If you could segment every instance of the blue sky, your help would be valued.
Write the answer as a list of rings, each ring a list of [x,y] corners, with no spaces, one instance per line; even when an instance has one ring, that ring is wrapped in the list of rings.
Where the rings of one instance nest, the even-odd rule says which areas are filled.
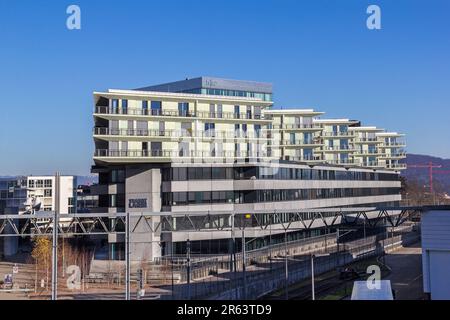
[[[66,174],[89,174],[93,150],[92,133],[92,91],[110,88],[131,88],[202,75],[273,82],[276,106],[293,107],[312,107],[325,112],[327,117],[345,117],[362,120],[365,124],[407,133],[408,152],[428,154],[450,158],[450,24],[449,20],[450,2],[446,0],[417,1],[413,0],[380,1],[348,0],[273,1],[249,0],[233,1],[227,0],[103,1],[97,0],[47,1],[0,0],[0,174],[49,174],[58,170]],[[70,32],[66,27],[66,8],[71,4],[80,5],[82,13],[82,30]],[[366,28],[366,8],[371,4],[380,5],[382,12],[382,30],[371,31]]]

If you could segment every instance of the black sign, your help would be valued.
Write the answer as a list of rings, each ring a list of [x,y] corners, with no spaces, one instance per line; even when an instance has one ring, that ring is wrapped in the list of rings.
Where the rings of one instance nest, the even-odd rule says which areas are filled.
[[[129,199],[129,208],[147,208],[147,199]]]

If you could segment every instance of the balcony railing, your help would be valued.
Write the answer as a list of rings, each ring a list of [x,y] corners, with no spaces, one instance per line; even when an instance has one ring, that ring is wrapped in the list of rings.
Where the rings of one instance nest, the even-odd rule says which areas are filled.
[[[94,113],[99,114],[110,114],[127,115],[150,116],[173,117],[194,117],[203,118],[226,119],[260,120],[264,120],[264,116],[260,114],[248,113],[220,112],[212,112],[200,111],[196,112],[186,111],[182,112],[175,110],[150,109],[130,108],[116,108],[105,106],[96,106],[94,109]]]
[[[322,136],[325,137],[351,137],[355,136],[355,134],[351,132],[323,132]]]
[[[216,112],[198,111],[196,114],[197,117],[202,118],[224,119],[237,119],[256,120],[266,120],[262,114],[247,113],[221,112]]]
[[[382,152],[380,150],[376,149],[374,150],[355,150],[354,154],[355,153],[357,155],[373,155],[382,154]]]
[[[406,157],[406,153],[404,152],[399,152],[395,153],[388,153],[383,155],[384,158],[402,158]]]
[[[304,157],[298,156],[285,156],[285,159],[289,161],[309,162],[313,161],[316,162],[318,161],[319,162],[324,160],[319,156],[302,156]]]
[[[229,158],[237,158],[260,157],[267,157],[266,153],[262,152],[230,151],[204,151],[182,150],[118,150],[100,149],[96,149],[94,156],[97,157],[126,158],[177,158],[181,157],[202,158],[216,157]]]
[[[145,129],[113,129],[102,127],[94,127],[94,135],[103,136],[124,136],[147,137],[158,137],[179,138],[183,137],[204,138],[231,139],[267,139],[268,133],[262,130],[258,132],[256,131],[244,131],[240,130],[232,131],[226,131],[208,130],[204,131],[180,130],[167,130]]]
[[[388,169],[396,169],[400,170],[407,169],[407,165],[405,164],[387,164],[386,167]]]
[[[362,165],[364,167],[381,167],[385,166],[383,165],[377,161],[366,161],[368,162],[363,162]]]
[[[353,150],[353,147],[349,145],[343,145],[339,146],[325,146],[324,149],[326,151],[349,151]]]
[[[355,142],[362,143],[372,143],[370,142],[377,143],[382,143],[382,141],[381,141],[376,138],[357,138],[356,137]]]
[[[406,145],[406,143],[404,142],[383,142],[383,146],[388,147],[401,147]]]
[[[281,145],[287,145],[291,146],[298,145],[316,145],[320,146],[321,145],[319,142],[312,139],[310,140],[285,140],[281,141]]]
[[[147,109],[131,108],[116,108],[104,106],[96,106],[94,112],[94,113],[99,114],[107,114],[130,115],[147,116],[182,117],[195,117],[195,113],[191,112],[182,112],[174,110]]]
[[[285,129],[289,130],[294,129],[308,129],[323,130],[320,126],[313,124],[285,124],[281,125],[273,125],[273,129]]]
[[[353,165],[356,163],[352,160],[348,159],[343,159],[339,160],[326,160],[326,163],[336,165]]]

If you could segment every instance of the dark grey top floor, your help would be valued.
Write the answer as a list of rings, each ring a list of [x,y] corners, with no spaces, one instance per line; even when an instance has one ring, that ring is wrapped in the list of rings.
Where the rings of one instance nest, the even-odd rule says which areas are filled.
[[[179,81],[156,85],[136,89],[136,90],[166,92],[193,92],[200,89],[220,89],[247,92],[273,94],[272,93],[273,88],[271,83],[237,80],[208,77],[202,77],[187,79]]]

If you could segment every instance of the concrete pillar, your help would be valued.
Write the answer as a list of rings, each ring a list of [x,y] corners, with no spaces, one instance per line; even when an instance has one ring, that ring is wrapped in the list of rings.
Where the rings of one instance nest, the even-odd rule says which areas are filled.
[[[126,211],[132,213],[160,212],[161,208],[161,171],[159,168],[145,167],[140,166],[135,168],[131,166],[126,168]],[[156,257],[161,256],[160,238],[161,238],[160,230],[153,232],[160,220],[158,217],[147,218],[147,224],[143,218],[133,217],[130,220],[131,224],[130,245],[130,260],[133,262],[140,262],[151,261]]]

